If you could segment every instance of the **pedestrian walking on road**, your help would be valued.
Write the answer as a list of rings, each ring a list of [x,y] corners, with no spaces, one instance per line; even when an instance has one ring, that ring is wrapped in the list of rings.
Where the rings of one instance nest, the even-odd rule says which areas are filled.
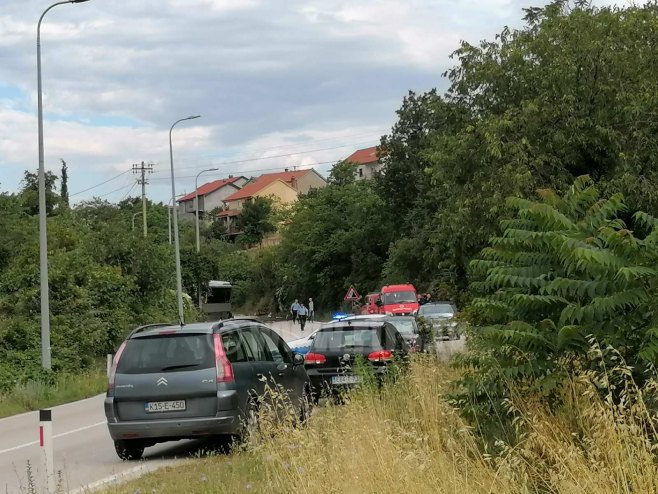
[[[296,298],[294,302],[291,306],[292,320],[294,325],[297,321],[297,318],[298,312],[301,306],[300,305],[297,299]]]
[[[310,322],[314,322],[314,303],[312,298],[309,298],[308,309],[308,319]]]
[[[308,314],[308,310],[304,304],[302,303],[299,308],[297,314],[300,324],[302,333],[304,330]]]

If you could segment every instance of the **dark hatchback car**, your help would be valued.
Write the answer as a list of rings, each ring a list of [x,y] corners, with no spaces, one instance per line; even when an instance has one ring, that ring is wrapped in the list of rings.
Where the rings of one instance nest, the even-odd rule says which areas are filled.
[[[404,338],[391,323],[380,319],[354,319],[335,321],[319,330],[316,334],[309,351],[305,357],[305,366],[313,388],[313,397],[316,402],[322,394],[335,394],[351,386],[358,385],[363,378],[355,372],[355,364],[359,358],[371,364],[376,377],[381,378],[386,373],[389,366],[394,360],[404,361],[408,351]]]
[[[257,423],[257,411],[271,379],[287,391],[291,404],[301,420],[306,420],[310,412],[310,386],[301,355],[296,355],[274,331],[254,319],[232,319],[214,323],[200,323],[183,326],[153,325],[136,329],[123,343],[117,352],[110,375],[105,407],[109,431],[119,457],[130,460],[141,458],[146,447],[165,441],[208,436],[220,436],[226,439],[244,436],[247,428]]]

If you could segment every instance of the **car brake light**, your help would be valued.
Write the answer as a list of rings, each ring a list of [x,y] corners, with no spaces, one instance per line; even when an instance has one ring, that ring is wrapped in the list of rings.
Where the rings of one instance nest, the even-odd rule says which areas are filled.
[[[307,353],[305,357],[305,363],[308,364],[312,364],[317,365],[326,363],[326,358],[324,355],[315,353]]]
[[[368,360],[372,362],[383,362],[391,360],[393,357],[393,353],[389,350],[382,350],[373,352],[368,355]]]
[[[234,382],[234,375],[232,367],[224,349],[221,337],[219,334],[213,334],[217,376],[215,382]]]
[[[127,344],[127,340],[121,344],[114,357],[109,376],[108,383],[108,390],[113,390],[115,386],[115,382],[116,372],[117,367],[122,354]]]

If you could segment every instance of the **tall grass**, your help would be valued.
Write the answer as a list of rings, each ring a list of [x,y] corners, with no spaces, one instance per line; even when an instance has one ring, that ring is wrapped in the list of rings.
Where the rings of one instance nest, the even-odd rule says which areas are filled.
[[[514,413],[518,443],[499,445],[500,455],[484,454],[477,437],[443,398],[455,371],[426,358],[414,362],[408,376],[380,391],[372,388],[353,395],[346,405],[319,407],[306,428],[267,431],[260,444],[248,451],[238,451],[229,456],[213,456],[191,461],[182,466],[151,473],[140,479],[109,489],[112,493],[157,492],[215,493],[258,492],[288,493],[307,492],[340,493],[537,493],[658,493],[658,468],[654,451],[652,418],[639,399],[618,403],[603,399],[588,378],[575,379],[565,384],[563,404],[556,412],[549,412],[533,397],[520,397],[510,404],[510,413]]]
[[[0,418],[38,409],[46,408],[94,396],[104,391],[107,386],[106,370],[95,369],[77,374],[64,374],[57,376],[53,384],[37,381],[18,384],[8,392],[0,394]]]

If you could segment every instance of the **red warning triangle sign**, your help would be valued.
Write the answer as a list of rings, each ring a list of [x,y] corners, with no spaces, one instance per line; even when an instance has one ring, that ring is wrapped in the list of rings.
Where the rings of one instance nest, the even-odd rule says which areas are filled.
[[[359,300],[361,297],[353,286],[350,286],[350,287],[346,294],[344,298],[345,301],[352,301]]]

